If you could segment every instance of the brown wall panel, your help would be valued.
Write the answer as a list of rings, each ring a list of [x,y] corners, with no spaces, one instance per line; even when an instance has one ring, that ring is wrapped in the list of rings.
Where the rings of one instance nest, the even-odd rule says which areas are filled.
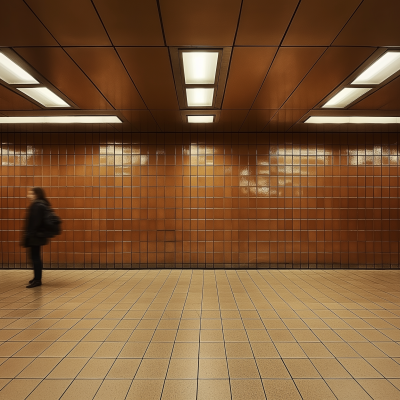
[[[62,48],[19,48],[15,50],[42,75],[63,93],[82,109],[111,109],[112,107]]]
[[[139,94],[125,69],[116,52],[113,48],[94,47],[90,48],[84,47],[65,48],[68,53],[113,106],[118,109],[142,109],[146,108]]]
[[[283,108],[312,109],[321,101],[369,57],[375,49],[373,48],[328,48],[313,68],[301,83],[285,104]]]
[[[379,1],[371,0],[364,0],[360,7],[335,41],[333,45],[340,46],[398,46],[400,42],[400,31],[398,28],[398,16],[400,12],[400,2],[396,0],[383,0]]]
[[[174,83],[169,58],[168,49],[160,47],[154,47],[150,48],[118,48],[117,50],[120,56],[144,101],[149,109],[177,109],[178,105]]]
[[[170,46],[193,45],[210,46],[232,46],[239,16],[241,0],[204,0],[200,2],[180,0],[160,0],[161,13],[167,45]]]
[[[276,1],[276,2],[260,0],[244,0],[243,3],[239,27],[235,45],[241,45],[260,46],[264,45],[269,46],[275,46],[279,45],[294,13],[299,0]]]
[[[90,0],[71,0],[65,1],[43,0],[25,0],[39,19],[55,38],[62,46],[106,46],[111,44],[99,18]]]
[[[399,134],[296,134],[268,133],[250,134],[245,132],[240,134],[115,134],[109,133],[1,134],[1,198],[0,217],[2,230],[0,263],[3,268],[29,268],[25,252],[19,245],[20,232],[27,205],[26,192],[29,187],[42,185],[63,221],[63,233],[44,248],[45,266],[53,268],[200,268],[204,267],[247,268],[314,268],[366,268],[399,267],[400,194],[399,181]]]
[[[352,15],[362,1],[363,0],[339,0],[331,1],[309,0],[303,0],[300,4],[295,16],[283,41],[283,46],[329,46]]]
[[[243,109],[250,108],[258,92],[269,69],[274,56],[278,48],[270,47],[258,47],[246,48],[236,47],[233,51],[226,90],[223,103],[223,108],[228,109]]]
[[[253,106],[254,109],[272,109],[281,107],[284,102],[309,71],[321,55],[325,49],[320,47],[312,48],[303,47],[305,48],[280,48],[271,68]]]

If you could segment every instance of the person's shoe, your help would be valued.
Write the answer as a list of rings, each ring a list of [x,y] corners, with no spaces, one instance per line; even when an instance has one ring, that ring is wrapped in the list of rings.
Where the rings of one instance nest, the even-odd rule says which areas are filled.
[[[33,279],[29,281],[29,284],[31,284],[36,280],[34,279]]]
[[[32,280],[34,281],[27,286],[25,287],[28,288],[33,288],[39,286],[43,285],[42,284],[41,281]]]

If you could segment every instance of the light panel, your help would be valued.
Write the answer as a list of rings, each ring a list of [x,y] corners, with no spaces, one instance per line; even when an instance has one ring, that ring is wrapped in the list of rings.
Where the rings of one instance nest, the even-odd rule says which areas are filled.
[[[188,123],[213,123],[214,121],[214,115],[187,115]]]
[[[392,52],[388,51],[380,58],[368,68],[358,77],[351,84],[371,84],[375,85],[381,83],[395,73],[400,70],[400,52]]]
[[[343,108],[345,107],[372,89],[370,88],[344,88],[326,103],[321,107],[326,108]]]
[[[47,88],[43,87],[34,87],[30,88],[16,88],[20,91],[24,93],[46,107],[69,107],[71,106],[54,93]]]
[[[214,84],[218,59],[218,52],[208,52],[192,51],[190,52],[182,52],[184,72],[185,82],[187,84]]]
[[[4,81],[9,84],[38,84],[39,82],[35,79],[28,73],[7,57],[2,53],[0,53],[0,78]]]
[[[347,116],[349,117],[341,116],[312,116],[307,119],[304,123],[313,124],[346,124],[350,123],[355,124],[396,124],[400,123],[400,117],[380,117],[358,116]]]
[[[214,88],[187,88],[186,91],[187,98],[187,102],[189,107],[201,107],[212,106],[213,102]]]
[[[0,124],[15,124],[38,123],[55,123],[59,124],[78,123],[98,123],[102,124],[107,123],[123,123],[117,116],[89,116],[81,115],[79,116],[30,116],[8,117],[0,117]]]

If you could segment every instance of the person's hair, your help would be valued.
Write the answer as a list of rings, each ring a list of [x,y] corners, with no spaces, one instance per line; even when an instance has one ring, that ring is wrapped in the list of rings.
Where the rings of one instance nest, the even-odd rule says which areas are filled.
[[[45,192],[42,187],[36,187],[32,188],[32,190],[35,195],[37,200],[41,200],[44,201],[50,205],[50,203],[46,197]]]

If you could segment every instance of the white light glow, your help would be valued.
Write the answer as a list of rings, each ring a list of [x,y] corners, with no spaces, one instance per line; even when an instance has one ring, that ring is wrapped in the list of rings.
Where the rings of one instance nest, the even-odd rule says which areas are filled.
[[[35,87],[31,88],[16,88],[46,107],[69,107],[71,106],[54,93],[47,88],[43,87]]]
[[[186,91],[187,97],[187,102],[189,107],[195,106],[199,107],[212,106],[213,102],[214,88],[198,88],[188,89],[187,87]]]
[[[182,52],[184,70],[185,82],[187,84],[214,84],[218,59],[218,52],[201,52],[193,51],[191,52]]]
[[[313,124],[345,124],[349,123],[356,124],[396,124],[400,123],[400,117],[379,117],[357,116],[351,116],[347,117],[341,116],[312,116],[307,119],[304,123]]]
[[[37,84],[40,83],[36,80],[28,73],[8,58],[4,54],[0,53],[0,78],[4,81],[9,84]]]
[[[388,78],[395,73],[400,70],[400,52],[392,52],[388,51],[357,78],[351,84],[379,84],[384,81]]]
[[[325,104],[324,103],[323,108],[343,108],[345,107],[363,95],[372,88],[344,88],[332,98]]]
[[[59,124],[72,123],[123,123],[117,116],[87,116],[81,115],[79,116],[34,116],[26,117],[28,116],[12,117],[0,117],[0,124],[9,124],[32,123],[55,123]]]
[[[213,123],[214,121],[214,115],[189,115],[187,116],[188,120],[188,123]]]

